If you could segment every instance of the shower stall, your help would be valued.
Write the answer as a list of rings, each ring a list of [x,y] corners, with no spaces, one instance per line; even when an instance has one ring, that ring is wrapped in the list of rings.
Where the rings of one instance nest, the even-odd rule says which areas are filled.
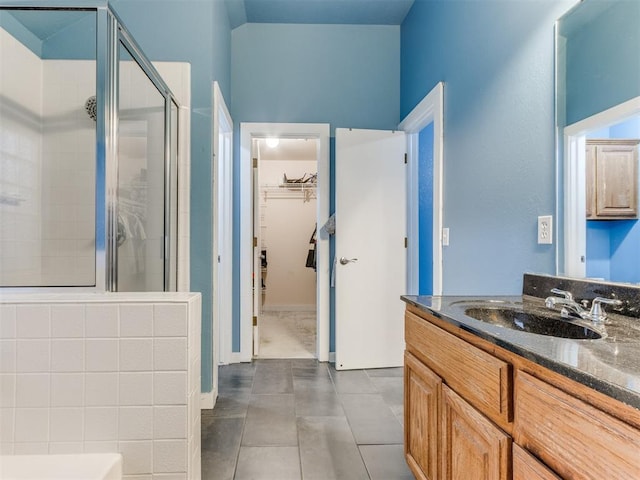
[[[31,290],[51,287],[93,291],[173,291],[177,290],[178,242],[178,171],[179,106],[175,96],[105,0],[78,2],[70,0],[10,1],[0,0],[0,287]]]

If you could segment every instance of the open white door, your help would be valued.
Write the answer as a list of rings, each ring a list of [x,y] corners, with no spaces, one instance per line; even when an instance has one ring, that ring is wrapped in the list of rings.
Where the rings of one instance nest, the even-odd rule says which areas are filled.
[[[259,336],[259,324],[262,298],[261,277],[261,238],[260,197],[259,192],[260,184],[258,163],[259,165],[259,150],[254,139],[253,174],[253,229],[254,233],[253,246],[253,357],[259,356],[259,347],[260,343]]]
[[[380,368],[403,365],[404,337],[404,306],[399,297],[405,293],[406,275],[406,167],[404,158],[406,144],[404,131],[336,129],[336,176],[336,236],[335,292],[336,369]]]

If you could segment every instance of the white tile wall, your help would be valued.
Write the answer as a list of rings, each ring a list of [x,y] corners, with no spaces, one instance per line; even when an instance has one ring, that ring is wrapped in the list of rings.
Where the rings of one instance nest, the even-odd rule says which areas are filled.
[[[200,479],[200,294],[126,294],[34,295],[16,295],[0,299],[0,343],[0,452],[11,454],[42,453],[121,452],[124,458],[125,479]]]

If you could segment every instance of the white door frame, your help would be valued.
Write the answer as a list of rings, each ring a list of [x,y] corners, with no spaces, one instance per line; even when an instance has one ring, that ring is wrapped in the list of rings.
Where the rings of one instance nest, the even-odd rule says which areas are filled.
[[[400,123],[398,128],[406,132],[409,171],[407,177],[407,230],[408,236],[407,259],[407,293],[413,295],[418,294],[419,286],[419,236],[418,229],[419,225],[418,152],[419,132],[433,121],[434,127],[433,199],[433,295],[442,295],[442,274],[443,266],[442,258],[443,200],[443,179],[444,161],[443,157],[444,131],[443,111],[444,107],[444,82],[439,82]]]
[[[286,138],[312,138],[318,140],[317,161],[318,165],[317,208],[317,222],[319,229],[325,224],[329,217],[329,170],[329,146],[330,128],[328,124],[270,123],[240,123],[240,237],[239,241],[240,259],[240,361],[249,362],[252,358],[252,342],[253,328],[252,324],[253,308],[252,274],[253,266],[253,219],[251,214],[252,196],[252,139],[269,137]],[[330,273],[329,250],[329,240],[326,236],[318,235],[317,242],[317,339],[316,350],[319,361],[329,361],[329,279]]]
[[[585,136],[588,131],[618,123],[634,116],[640,115],[640,97],[636,97],[623,103],[568,126],[564,128],[564,185],[564,270],[563,275],[582,278],[586,277],[586,232],[585,205],[586,198],[585,189]]]
[[[230,364],[232,351],[233,247],[233,123],[218,83],[213,81],[212,140],[212,200],[213,222],[212,240],[213,246],[213,271],[212,340],[212,377],[213,392],[217,393],[218,364]],[[212,400],[215,404],[215,395]]]

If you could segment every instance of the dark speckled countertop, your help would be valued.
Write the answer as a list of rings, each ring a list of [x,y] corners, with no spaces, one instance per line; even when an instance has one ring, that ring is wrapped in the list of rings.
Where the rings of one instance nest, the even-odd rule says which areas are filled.
[[[481,296],[403,296],[402,300],[449,323],[536,363],[634,407],[640,409],[640,319],[612,311],[608,311],[608,317],[604,325],[591,328],[604,334],[602,338],[595,340],[577,340],[525,332],[492,324],[466,316],[465,311],[468,307],[489,308],[502,305],[514,307],[531,313],[542,312],[547,315],[551,312],[544,306],[544,298],[535,294],[527,284],[535,280],[539,288],[539,279],[550,280],[550,285],[557,284],[557,277],[526,276],[522,296],[497,297]],[[629,292],[621,291],[614,294],[596,289],[599,296],[617,297],[625,300],[629,299]],[[575,292],[578,300],[585,298],[589,300],[589,295],[580,295],[580,288],[572,283],[561,288]],[[546,285],[537,289],[544,295],[551,289]]]

